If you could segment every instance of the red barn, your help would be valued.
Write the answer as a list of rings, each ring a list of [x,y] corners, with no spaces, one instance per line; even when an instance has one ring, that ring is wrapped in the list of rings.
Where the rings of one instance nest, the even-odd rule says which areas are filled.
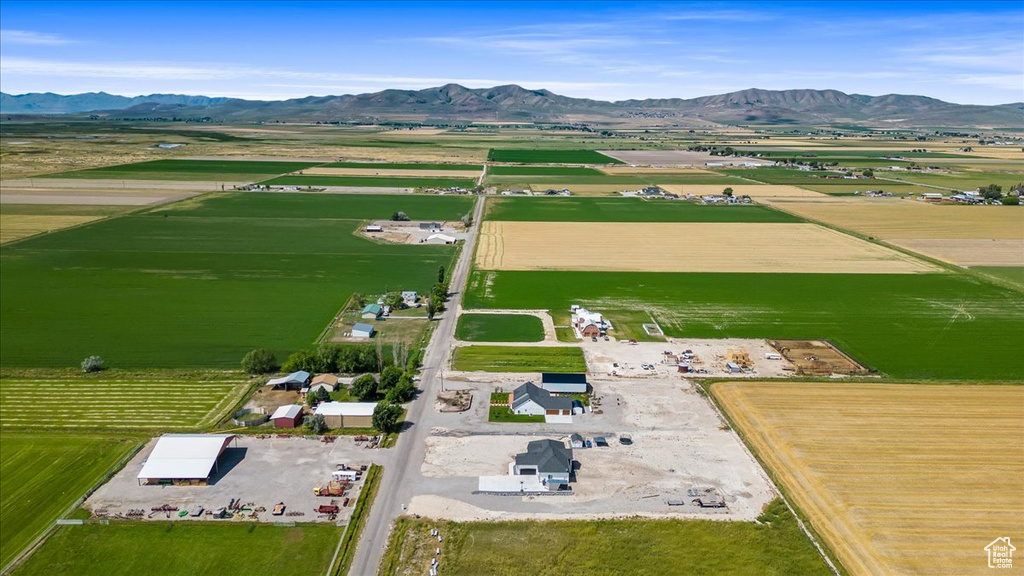
[[[276,428],[294,428],[300,426],[303,420],[303,410],[301,405],[294,404],[281,406],[272,415],[271,420]]]

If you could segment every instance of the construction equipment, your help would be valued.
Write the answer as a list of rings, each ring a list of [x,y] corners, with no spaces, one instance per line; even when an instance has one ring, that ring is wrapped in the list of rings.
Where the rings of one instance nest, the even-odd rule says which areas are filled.
[[[348,483],[336,480],[332,480],[325,485],[318,485],[314,487],[314,495],[320,497],[330,497],[341,496],[343,495]]]

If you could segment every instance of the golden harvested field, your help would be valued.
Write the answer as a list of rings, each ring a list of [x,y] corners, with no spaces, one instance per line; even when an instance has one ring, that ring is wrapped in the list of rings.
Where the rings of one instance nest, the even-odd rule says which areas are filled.
[[[1024,213],[1018,208],[997,206],[970,206],[938,205],[912,200],[852,198],[829,198],[811,202],[781,200],[770,203],[777,208],[794,214],[884,239],[1019,239],[1024,238]]]
[[[713,385],[712,392],[758,454],[851,574],[912,574],[949,575],[990,574],[984,547],[996,538],[1024,534],[1024,387],[1005,385],[938,385],[764,382],[724,382]]]
[[[355,176],[399,176],[422,177],[449,177],[466,178],[480,176],[479,172],[464,170],[425,170],[391,169],[345,168],[308,168],[300,172],[305,175]]]
[[[482,224],[476,258],[477,268],[493,270],[579,270],[673,272],[756,272],[827,273],[917,273],[938,271],[935,266],[906,255],[815,224],[741,223],[606,223],[560,222],[488,222]]]
[[[893,239],[890,243],[937,259],[965,266],[1024,266],[1024,239]]]
[[[529,188],[535,192],[539,191],[542,192],[550,189],[561,190],[568,187],[574,195],[609,195],[619,191],[634,189],[638,189],[642,185],[616,184],[530,184]]]
[[[43,215],[0,214],[0,244],[41,233],[54,231],[96,220],[104,216]]]
[[[786,197],[803,198],[826,198],[827,196],[821,193],[794,186],[787,185],[727,184],[702,185],[680,184],[660,184],[659,186],[666,191],[678,194],[708,195],[721,194],[726,187],[732,187],[735,196],[750,195],[753,199]]]

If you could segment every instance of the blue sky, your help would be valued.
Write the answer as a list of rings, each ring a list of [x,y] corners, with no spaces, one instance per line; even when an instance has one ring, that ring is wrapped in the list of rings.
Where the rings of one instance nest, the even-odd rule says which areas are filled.
[[[612,100],[634,98],[693,97],[754,87],[769,89],[812,88],[875,95],[891,93],[920,94],[960,103],[997,104],[1024,100],[1024,4],[1020,2],[770,2],[686,3],[578,2],[506,3],[150,2],[26,2],[3,0],[0,6],[0,87],[7,93],[103,91],[128,95],[166,92],[267,99],[377,91],[386,88],[423,88],[454,82],[476,88],[512,83],[572,96]]]

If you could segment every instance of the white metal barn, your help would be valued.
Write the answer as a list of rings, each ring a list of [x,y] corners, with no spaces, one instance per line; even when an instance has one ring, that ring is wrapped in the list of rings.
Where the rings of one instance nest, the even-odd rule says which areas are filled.
[[[151,484],[172,483],[176,485],[206,485],[217,468],[217,460],[236,436],[229,434],[166,434],[159,438],[137,477],[140,484]]]

